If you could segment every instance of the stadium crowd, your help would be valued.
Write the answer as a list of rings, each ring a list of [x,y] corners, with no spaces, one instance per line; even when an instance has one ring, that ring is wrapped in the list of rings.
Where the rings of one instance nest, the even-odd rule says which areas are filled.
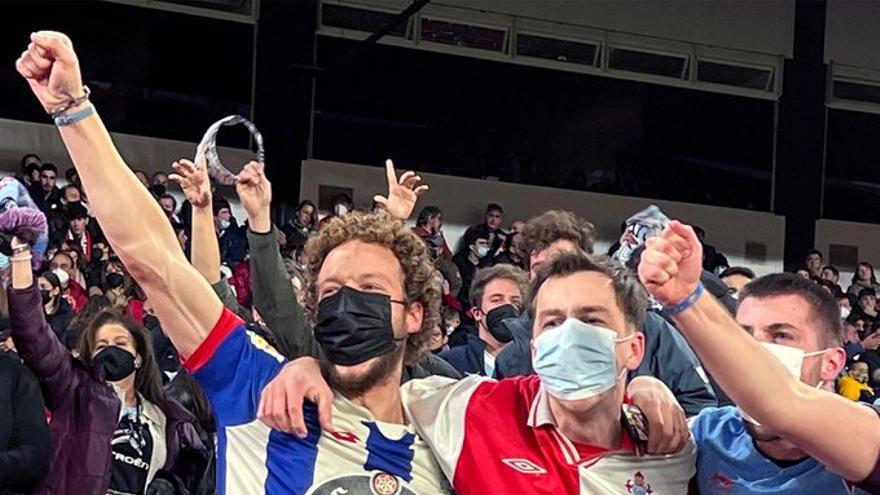
[[[416,206],[427,186],[414,171],[398,175],[390,160],[386,165],[388,187],[368,211],[356,211],[350,197],[339,196],[323,218],[314,201],[302,200],[290,221],[275,226],[270,215],[272,191],[262,163],[250,162],[236,177],[235,189],[247,218],[236,218],[228,201],[215,195],[206,164],[182,159],[150,178],[121,159],[88,96],[70,39],[60,33],[37,32],[15,64],[42,106],[55,120],[75,167],[65,171],[61,188],[58,168],[32,153],[21,159],[19,174],[0,183],[0,494],[421,494],[880,493],[880,418],[874,403],[880,382],[880,318],[874,269],[861,262],[848,286],[817,250],[806,253],[801,270],[758,276],[746,266],[732,266],[719,250],[705,243],[705,232],[668,219],[654,206],[624,219],[619,239],[606,254],[593,252],[597,231],[588,219],[546,205],[531,218],[508,219],[501,204],[488,204],[483,223],[472,226],[451,246],[444,233],[443,205]],[[177,186],[186,198],[180,205],[171,191]]]

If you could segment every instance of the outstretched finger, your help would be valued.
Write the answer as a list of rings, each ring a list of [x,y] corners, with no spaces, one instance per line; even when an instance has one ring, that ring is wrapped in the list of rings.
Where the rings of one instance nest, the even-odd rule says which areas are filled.
[[[409,178],[405,181],[403,183],[404,186],[410,189],[414,189],[418,184],[422,180],[420,176],[414,174],[413,176]]]
[[[410,181],[414,176],[415,178],[415,173],[411,171],[405,171],[400,177],[398,181],[399,184],[405,186],[409,180]]]
[[[386,163],[386,173],[389,189],[397,184],[397,177],[394,165],[391,159],[387,159],[385,163]]]
[[[170,180],[182,185],[182,184],[185,179],[179,175],[177,174],[169,174],[168,178]]]
[[[423,194],[429,190],[429,186],[427,185],[421,185],[414,189],[414,193],[419,197],[422,193]]]
[[[386,197],[379,195],[377,195],[373,197],[374,202],[375,202],[382,205],[383,207],[387,207],[388,203],[388,199]]]

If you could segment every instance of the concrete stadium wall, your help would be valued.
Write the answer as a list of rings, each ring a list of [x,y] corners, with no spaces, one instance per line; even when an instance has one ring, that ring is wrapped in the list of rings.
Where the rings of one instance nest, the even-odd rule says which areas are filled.
[[[505,209],[505,228],[515,219],[526,219],[546,209],[565,209],[570,210],[592,221],[598,229],[597,253],[603,253],[619,236],[619,224],[634,213],[651,204],[659,205],[669,216],[702,226],[707,231],[707,242],[715,246],[724,253],[732,264],[749,266],[761,274],[783,270],[782,258],[784,238],[784,218],[767,213],[640,198],[627,197],[432,174],[420,174],[431,189],[421,199],[417,208],[427,205],[439,205],[444,212],[446,236],[451,245],[456,242],[467,226],[480,223],[487,203],[500,203]],[[320,185],[329,185],[352,188],[355,207],[365,209],[370,208],[374,194],[385,194],[387,184],[383,168],[307,159],[302,166],[300,197],[317,200]],[[745,242],[761,243],[767,247],[766,260],[745,260]]]

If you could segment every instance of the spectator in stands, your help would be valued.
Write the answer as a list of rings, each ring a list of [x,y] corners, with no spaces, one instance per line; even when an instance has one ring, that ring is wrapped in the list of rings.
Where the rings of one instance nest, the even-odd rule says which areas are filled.
[[[730,293],[733,297],[738,297],[738,294],[746,284],[755,278],[755,273],[750,269],[746,267],[740,267],[738,266],[725,269],[719,276],[722,281],[728,286]]]
[[[150,183],[147,176],[145,172],[141,170],[135,170],[134,173],[140,183],[145,187],[149,189],[150,185]]]
[[[493,267],[479,270],[472,282],[469,293],[471,311],[477,327],[476,335],[468,334],[465,345],[454,347],[440,354],[441,358],[445,359],[463,375],[475,374],[494,378],[496,356],[514,338],[509,328],[503,324],[505,319],[518,317],[523,307],[524,292],[527,279],[525,272],[509,264],[500,264]]]
[[[23,493],[32,493],[36,486],[45,479],[49,469],[50,455],[50,437],[45,415],[44,404],[38,381],[30,370],[24,366],[15,352],[0,349],[0,493],[7,495]],[[8,333],[2,337],[6,340]]]
[[[177,200],[170,194],[166,194],[159,197],[159,204],[169,217],[169,218],[175,215],[177,211]]]
[[[453,258],[453,261],[457,268],[461,277],[462,287],[458,295],[458,300],[463,308],[470,307],[469,290],[477,270],[490,253],[490,233],[482,226],[475,226],[466,230],[461,241],[461,247]]]
[[[810,272],[806,269],[805,268],[801,268],[801,269],[796,270],[795,274],[805,279],[810,280],[811,280]]]
[[[68,332],[72,320],[74,316],[73,308],[67,300],[63,297],[61,283],[57,275],[50,271],[42,274],[38,279],[38,286],[40,293],[46,319],[59,341],[66,345],[71,343]]]
[[[654,297],[667,308],[675,308],[667,311],[729,396],[734,400],[744,414],[727,408],[706,411],[691,424],[700,456],[699,483],[702,493],[718,492],[725,486],[741,489],[742,493],[852,493],[852,483],[874,494],[880,490],[878,471],[878,450],[880,446],[880,422],[877,411],[846,401],[827,390],[845,364],[839,309],[832,297],[811,282],[789,274],[768,275],[747,285],[741,294],[735,322],[711,296],[700,290],[701,246],[692,230],[674,220],[660,237],[652,239],[639,267],[639,275]]]
[[[874,390],[868,385],[869,377],[869,368],[867,364],[863,362],[854,362],[849,367],[847,373],[837,382],[838,390],[840,395],[850,400],[860,402],[865,402],[870,404],[874,402]]]
[[[659,379],[671,389],[688,415],[695,415],[704,408],[717,405],[717,399],[699,363],[691,350],[664,318],[655,312],[648,311],[642,331],[645,336],[645,356],[638,368],[630,377],[649,375]],[[593,224],[567,211],[551,210],[535,217],[527,222],[523,232],[526,250],[529,254],[531,275],[533,280],[543,265],[560,253],[582,251],[592,255],[595,232]],[[533,374],[531,330],[533,326],[533,316],[526,310],[518,318],[505,320],[515,339],[503,349],[496,358],[496,376],[505,377]]]
[[[489,253],[490,257],[486,259],[482,266],[489,266],[494,263],[494,258],[501,254],[507,235],[502,229],[504,212],[501,206],[494,203],[487,204],[485,215],[485,220],[483,224],[472,227],[480,228],[486,231],[489,236]]]
[[[12,242],[12,290],[9,297],[10,317],[17,348],[26,364],[39,377],[46,399],[46,406],[52,414],[52,466],[40,493],[143,493],[151,486],[170,484],[176,491],[158,493],[178,493],[192,482],[184,474],[195,461],[207,462],[207,454],[192,425],[193,418],[178,405],[165,399],[148,335],[144,329],[113,312],[99,313],[88,325],[77,349],[82,362],[75,360],[54,335],[44,316],[42,298],[34,281],[31,266],[27,245],[15,238]]]
[[[839,283],[839,271],[836,267],[829,265],[822,267],[820,278],[823,280],[827,280],[836,285],[840,284]]]
[[[164,171],[159,171],[154,173],[151,179],[151,186],[160,186],[164,188],[167,187],[168,180],[168,176]]]
[[[317,208],[311,200],[304,200],[299,203],[294,215],[281,230],[284,233],[288,243],[300,244],[304,246],[306,241],[317,231],[318,221],[318,215]]]
[[[50,269],[59,279],[62,289],[63,296],[68,298],[68,302],[70,302],[76,312],[83,308],[88,301],[88,296],[84,288],[77,282],[72,277],[79,274],[72,257],[67,252],[57,252],[50,261]]]
[[[348,213],[353,211],[353,203],[351,197],[346,194],[338,194],[334,199],[334,200],[330,213],[321,219],[318,224],[318,230],[335,217],[343,216]]]
[[[63,207],[66,208],[69,206],[77,204],[82,204],[82,194],[80,189],[78,185],[72,184],[68,184],[62,189],[62,193],[60,201]]]
[[[870,328],[880,319],[880,315],[877,310],[877,304],[876,293],[873,288],[865,288],[859,294],[859,298],[858,302],[859,306],[857,310],[859,317],[865,320],[866,326]]]
[[[862,289],[871,288],[876,291],[880,290],[880,286],[877,282],[874,270],[872,264],[863,261],[858,263],[857,268],[853,276],[852,282],[850,286],[847,290],[848,294],[858,297]]]
[[[448,336],[447,329],[443,327],[442,322],[442,323],[428,333],[429,334],[426,346],[429,351],[435,354],[441,354],[449,348],[447,344],[448,342]]]
[[[238,225],[237,219],[232,215],[230,206],[227,200],[222,199],[215,199],[213,203],[213,210],[215,217],[215,224],[218,237],[220,240],[221,262],[232,269],[233,269],[247,257],[247,239],[245,235],[246,227]]]
[[[705,243],[705,231],[700,227],[694,227],[694,230],[698,238],[703,245],[704,250],[703,269],[712,273],[715,274],[719,273],[730,266],[727,258],[714,247]]]
[[[40,169],[40,179],[38,188],[32,187],[31,192],[32,197],[42,211],[47,212],[57,209],[60,205],[61,191],[56,185],[58,170],[54,164],[50,163],[44,163]]]
[[[805,257],[804,263],[804,267],[809,274],[810,277],[820,278],[821,276],[823,264],[823,255],[818,249],[813,249],[808,251]]]
[[[434,259],[441,258],[448,260],[452,259],[452,253],[449,248],[442,230],[443,224],[443,212],[439,207],[433,206],[426,206],[420,212],[413,232],[421,238],[426,243],[430,250]]]
[[[81,203],[73,203],[66,208],[64,212],[68,222],[68,227],[66,231],[60,232],[59,240],[60,239],[78,247],[82,252],[87,260],[91,260],[92,252],[92,248],[94,241],[93,234],[89,229],[90,217],[86,208]]]
[[[81,187],[81,183],[78,175],[76,171],[75,167],[69,167],[65,172],[65,178],[68,184],[72,184],[78,186],[76,187]]]
[[[42,166],[42,162],[39,156],[32,153],[30,153],[23,156],[20,163],[19,179],[29,191],[32,186],[39,183],[40,177],[40,167]]]
[[[495,258],[495,263],[504,263],[513,265],[523,270],[528,270],[528,255],[525,251],[523,237],[522,233],[525,226],[525,222],[518,220],[511,223],[511,231],[507,237],[507,241],[503,248],[503,252]]]

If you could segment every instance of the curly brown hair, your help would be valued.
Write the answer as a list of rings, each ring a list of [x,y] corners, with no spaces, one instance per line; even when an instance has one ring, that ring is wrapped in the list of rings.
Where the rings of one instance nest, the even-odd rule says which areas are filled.
[[[350,240],[359,240],[366,243],[376,244],[390,249],[398,260],[403,273],[403,285],[406,304],[420,303],[423,308],[423,318],[419,332],[408,335],[404,357],[405,364],[410,365],[419,361],[424,350],[430,331],[438,325],[440,296],[439,290],[434,281],[434,269],[429,252],[424,242],[401,221],[392,219],[385,213],[372,213],[353,212],[333,218],[305,245],[308,258],[307,288],[305,304],[314,321],[318,304],[317,278],[326,258],[333,249]]]
[[[581,250],[592,255],[595,236],[595,228],[593,224],[569,211],[561,210],[550,210],[528,220],[522,232],[526,252],[530,255],[544,249],[554,242],[563,239],[573,241]]]

